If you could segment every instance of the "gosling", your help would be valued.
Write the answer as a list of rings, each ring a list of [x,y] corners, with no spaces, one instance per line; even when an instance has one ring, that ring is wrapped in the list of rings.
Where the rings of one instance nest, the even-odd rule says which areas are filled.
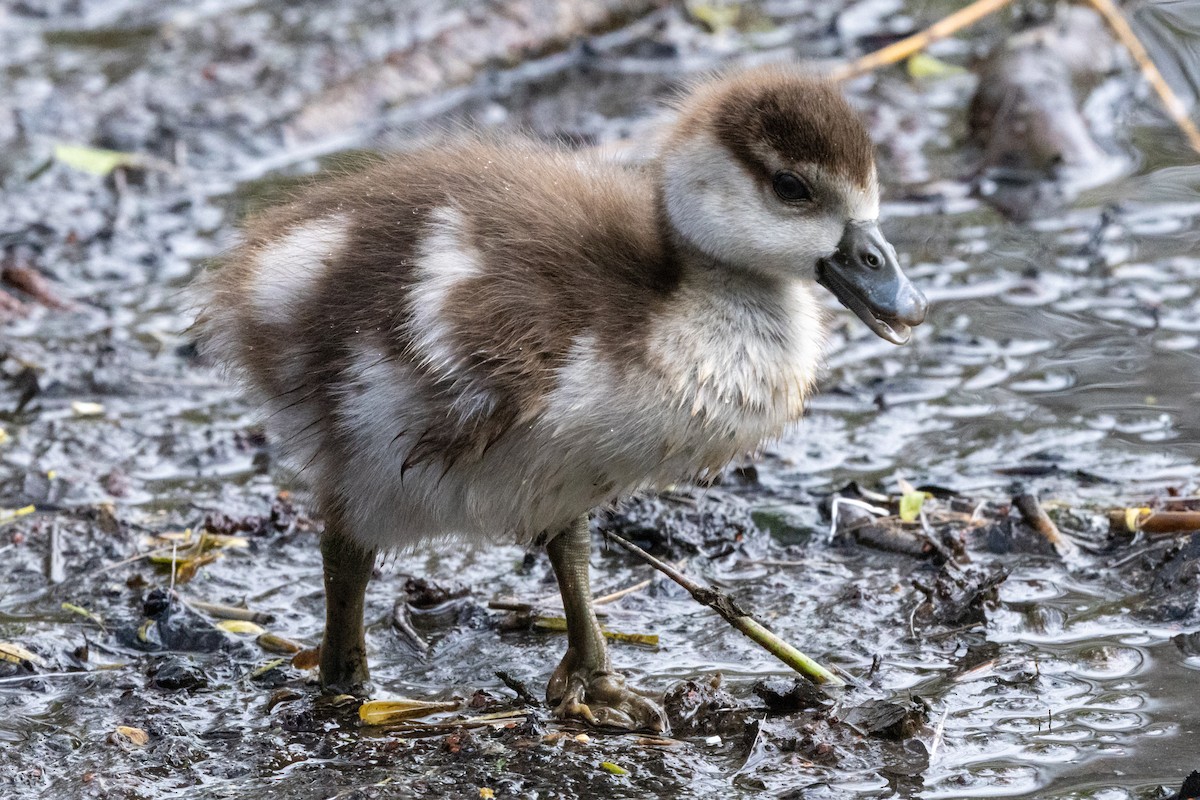
[[[463,138],[391,157],[364,171],[309,188],[299,199],[249,220],[242,241],[202,283],[207,305],[198,323],[202,341],[214,356],[238,372],[266,408],[268,429],[282,457],[307,477],[326,525],[321,541],[327,607],[319,676],[325,690],[360,691],[368,679],[362,604],[377,552],[408,549],[437,538],[544,544],[559,585],[568,626],[568,650],[548,682],[547,697],[557,716],[622,728],[664,730],[664,713],[614,671],[590,600],[588,512],[636,490],[712,475],[799,419],[821,358],[826,328],[816,283],[824,286],[881,338],[901,345],[926,315],[926,299],[906,278],[878,225],[879,195],[871,142],[860,119],[830,82],[778,65],[711,79],[682,99],[653,163],[641,171],[531,141]]]

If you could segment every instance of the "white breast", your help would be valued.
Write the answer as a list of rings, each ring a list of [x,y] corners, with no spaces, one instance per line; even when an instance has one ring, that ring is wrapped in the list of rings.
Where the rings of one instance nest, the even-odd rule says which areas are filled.
[[[733,459],[778,436],[803,413],[803,401],[814,378],[823,344],[821,310],[806,285],[797,281],[759,304],[738,293],[734,298],[704,286],[685,286],[671,313],[658,320],[650,335],[650,366],[615,365],[596,350],[595,340],[587,336],[576,339],[543,422],[560,449],[579,453],[580,474],[601,485],[616,485],[621,491],[643,485],[670,483],[719,470]]]
[[[383,365],[369,352],[362,353],[363,384],[357,397],[346,399],[343,423],[361,435],[361,458],[353,475],[326,476],[352,497],[356,537],[374,546],[402,547],[432,536],[465,536],[469,538],[532,537],[546,529],[555,530],[598,505],[642,486],[664,485],[713,471],[783,432],[802,412],[803,400],[817,368],[822,343],[819,307],[805,285],[797,283],[778,296],[775,310],[730,306],[708,292],[686,289],[677,306],[652,327],[649,366],[619,365],[599,351],[594,336],[578,335],[541,417],[507,434],[478,461],[457,464],[449,472],[432,463],[414,466],[403,474],[379,443],[383,409],[391,430],[403,417],[437,412],[432,398],[421,396],[403,365]],[[394,370],[385,376],[367,372],[382,369]]]

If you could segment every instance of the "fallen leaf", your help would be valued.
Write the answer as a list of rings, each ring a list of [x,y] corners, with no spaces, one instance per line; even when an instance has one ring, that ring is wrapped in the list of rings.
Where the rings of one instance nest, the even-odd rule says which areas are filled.
[[[658,647],[660,640],[658,634],[648,634],[621,632],[602,629],[603,634],[608,640],[651,647]],[[534,627],[555,632],[566,632],[568,626],[564,617],[539,617],[533,621]]]
[[[238,620],[228,619],[218,621],[215,626],[229,633],[260,636],[266,633],[265,629],[256,623],[246,620]]]
[[[264,632],[258,636],[256,640],[260,647],[269,652],[281,654],[298,654],[305,648],[299,643],[270,632]]]
[[[22,664],[27,664],[43,668],[47,666],[47,662],[43,658],[20,645],[9,642],[0,642],[0,661],[7,661],[11,663]]]
[[[119,736],[124,738],[134,745],[139,747],[146,745],[149,741],[149,735],[145,730],[135,727],[122,725],[118,725],[115,732]]]
[[[78,170],[102,177],[107,176],[116,169],[122,167],[136,167],[141,165],[140,158],[135,154],[81,145],[64,144],[60,143],[54,147],[54,158],[61,163]]]
[[[914,522],[919,518],[921,510],[926,500],[933,496],[928,493],[914,490],[905,492],[901,497],[899,508],[899,513],[900,519],[904,522]]]
[[[83,417],[101,416],[105,413],[105,409],[103,405],[95,402],[81,401],[72,401],[70,405],[73,412],[76,416]]]
[[[320,660],[320,646],[302,650],[294,655],[292,662],[292,666],[298,669],[305,670],[315,669],[319,666]]]
[[[963,74],[967,72],[965,68],[945,62],[923,52],[919,52],[907,59],[906,66],[909,76],[917,79],[930,78],[939,78]]]
[[[286,659],[274,659],[260,666],[251,672],[250,676],[252,679],[257,678],[270,671],[286,663]]]
[[[360,720],[366,725],[380,725],[398,721],[422,717],[435,713],[457,710],[461,705],[457,702],[448,702],[426,701],[403,698],[388,700],[373,700],[364,702],[359,709]]]

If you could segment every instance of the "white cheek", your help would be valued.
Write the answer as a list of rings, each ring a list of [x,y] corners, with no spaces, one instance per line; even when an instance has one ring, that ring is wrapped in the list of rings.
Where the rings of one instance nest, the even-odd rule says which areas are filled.
[[[843,234],[844,227],[841,222],[829,217],[813,219],[800,219],[781,227],[789,233],[792,243],[790,251],[794,256],[789,271],[796,276],[810,278],[815,276],[816,261],[834,253]]]
[[[755,183],[725,149],[715,142],[699,139],[668,155],[665,162],[667,212],[673,224],[689,242],[708,255],[725,263],[787,276],[806,277],[811,275],[818,259],[834,251],[842,233],[842,221],[826,218],[802,218],[776,213],[767,207]]]

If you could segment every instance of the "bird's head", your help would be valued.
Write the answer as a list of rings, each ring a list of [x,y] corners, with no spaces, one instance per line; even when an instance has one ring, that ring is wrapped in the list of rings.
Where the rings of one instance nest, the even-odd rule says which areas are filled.
[[[824,285],[880,337],[900,345],[908,340],[911,327],[923,322],[928,302],[901,271],[895,251],[878,226],[879,195],[871,141],[861,120],[832,83],[787,67],[771,66],[736,73],[700,85],[679,103],[679,116],[662,149],[663,202],[668,222],[688,244],[722,265],[777,276],[814,280]]]

